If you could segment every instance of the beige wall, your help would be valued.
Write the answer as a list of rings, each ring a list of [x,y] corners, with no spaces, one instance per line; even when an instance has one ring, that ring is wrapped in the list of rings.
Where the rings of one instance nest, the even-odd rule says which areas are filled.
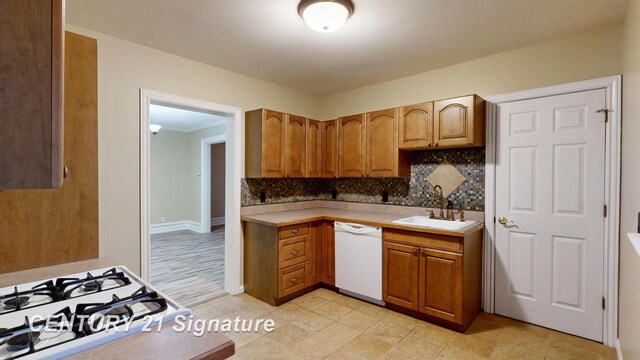
[[[136,271],[140,271],[140,214],[139,114],[139,89],[147,89],[238,107],[244,110],[266,107],[316,118],[320,116],[319,99],[313,95],[217,68],[82,28],[67,24],[67,30],[98,39],[99,143],[99,195],[100,255],[110,257]]]
[[[161,218],[165,217],[165,222],[169,222],[189,220],[191,203],[188,199],[191,199],[190,177],[195,176],[191,171],[188,160],[189,156],[189,146],[190,138],[188,133],[175,131],[162,130],[157,134],[150,137],[150,224],[161,224]]]
[[[638,156],[638,138],[640,134],[640,0],[629,0],[624,26],[623,83],[623,114],[622,137],[621,231],[620,248],[620,264],[619,337],[624,360],[640,358],[640,343],[636,337],[640,332],[640,259],[628,240],[626,233],[637,231],[637,214],[640,209],[640,160]]]
[[[225,155],[226,151],[225,147],[225,143],[218,143],[211,146],[212,155],[211,153],[211,218],[225,217]]]
[[[620,59],[622,24],[616,24],[599,28],[586,32],[475,60],[387,82],[326,96],[322,100],[323,120],[340,116],[452,97],[475,93],[485,97],[498,94],[618,74],[622,72]]]

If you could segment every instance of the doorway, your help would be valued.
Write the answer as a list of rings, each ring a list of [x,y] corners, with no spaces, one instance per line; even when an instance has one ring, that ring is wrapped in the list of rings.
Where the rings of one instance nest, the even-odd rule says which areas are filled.
[[[617,254],[618,228],[620,127],[619,76],[498,96],[489,98],[487,136],[487,200],[485,243],[485,311],[492,312],[613,345],[616,338],[617,304]]]
[[[211,252],[205,256],[202,250],[200,260],[190,257],[199,268],[189,273],[203,273],[203,277],[215,277],[215,272],[224,272],[223,277],[218,276],[218,290],[221,286],[226,293],[235,294],[242,292],[240,274],[241,259],[240,224],[240,131],[241,109],[147,90],[141,90],[141,130],[140,134],[141,146],[141,239],[141,276],[153,283],[152,262],[152,236],[164,237],[165,243],[174,246],[173,256],[169,250],[164,257],[164,261],[172,261],[172,257],[189,256],[186,252],[191,248],[199,248],[217,238],[216,246],[221,250],[217,254],[224,254],[215,271],[208,270],[201,264],[214,261],[216,252]],[[150,126],[153,122],[153,108],[158,106],[213,115],[222,122],[217,126],[217,132],[204,129],[197,129],[191,132],[189,144],[190,154],[197,153],[184,161],[191,165],[180,174],[187,178],[190,190],[197,189],[197,195],[188,194],[183,197],[185,203],[194,200],[199,203],[190,205],[190,217],[185,220],[164,217],[156,213],[152,207],[154,203],[152,171],[152,144],[162,136],[169,137],[171,126],[164,126],[154,135],[150,130]],[[218,143],[225,143],[224,168],[224,228],[213,232],[211,226],[211,146]],[[219,295],[214,292],[198,291],[196,295],[180,299],[178,294],[175,298],[184,305],[193,305]],[[199,280],[193,278],[183,279],[178,278],[171,281],[182,286],[195,285]],[[172,231],[186,232],[173,235],[174,239],[166,240]]]

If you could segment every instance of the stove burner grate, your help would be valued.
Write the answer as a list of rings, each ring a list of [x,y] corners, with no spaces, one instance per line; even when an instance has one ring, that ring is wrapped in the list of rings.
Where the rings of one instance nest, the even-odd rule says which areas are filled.
[[[28,331],[12,337],[7,341],[7,351],[13,352],[20,351],[30,347],[32,345],[36,344],[39,340],[40,332],[34,331]]]
[[[4,300],[3,304],[5,309],[14,310],[22,308],[29,304],[29,301],[30,297],[28,296],[15,296],[17,297],[13,297],[6,299],[8,300]]]
[[[104,281],[99,280],[96,280],[85,283],[82,288],[86,291],[95,291],[101,288],[101,287],[104,282]]]

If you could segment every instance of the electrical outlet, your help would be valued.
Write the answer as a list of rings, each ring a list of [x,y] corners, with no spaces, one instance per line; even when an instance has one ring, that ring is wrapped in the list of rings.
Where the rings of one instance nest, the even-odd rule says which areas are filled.
[[[337,194],[338,196],[337,190],[333,189],[331,191],[333,201],[334,200],[338,199],[337,198]]]
[[[382,196],[382,202],[384,202],[384,203],[388,202],[388,199],[389,195],[388,191],[383,191]]]
[[[266,200],[266,193],[263,191],[259,193],[260,201],[262,203],[264,203]]]
[[[161,223],[164,223],[165,221],[165,217],[161,217],[160,221],[161,219]]]

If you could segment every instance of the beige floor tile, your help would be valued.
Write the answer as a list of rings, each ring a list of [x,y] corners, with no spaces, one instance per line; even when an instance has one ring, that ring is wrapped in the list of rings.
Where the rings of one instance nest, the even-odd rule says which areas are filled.
[[[319,307],[313,310],[313,311],[322,315],[330,318],[334,320],[340,319],[352,311],[354,311],[351,308],[334,302],[329,302]]]
[[[310,337],[287,349],[306,360],[315,360],[324,359],[339,348],[339,345],[332,341],[316,337]]]
[[[544,355],[541,355],[535,352],[522,352],[516,347],[505,345],[498,343],[496,349],[490,358],[492,360],[544,360]],[[546,347],[545,350],[546,353]]]
[[[293,303],[300,306],[310,310],[313,310],[319,308],[330,301],[318,296],[317,297],[314,293],[310,293],[303,296],[297,298],[291,301]]]
[[[342,295],[338,295],[340,296],[333,301],[337,303],[348,307],[349,307],[354,310],[358,309],[359,308],[365,304],[365,302],[352,298]]]
[[[214,319],[224,314],[221,311],[212,305],[206,303],[191,308],[192,311],[197,318],[204,319]]]
[[[266,303],[251,296],[246,294],[247,293],[242,293],[237,295],[236,296],[236,297],[247,304],[249,304],[257,306],[262,307],[270,311],[270,312],[276,309],[276,307]]]
[[[337,299],[337,298],[341,296],[335,292],[327,289],[320,288],[311,293],[315,295],[329,301],[333,301]]]
[[[415,337],[421,339],[425,341],[441,345],[446,345],[453,340],[457,333],[442,327],[437,326],[429,323],[424,322],[418,325],[406,336]]]
[[[464,334],[471,335],[476,335],[481,336],[494,341],[499,341],[503,333],[507,327],[498,323],[482,318],[478,317]]]
[[[380,321],[368,328],[365,333],[392,344],[396,344],[406,336],[411,330],[401,326],[397,325],[392,322],[388,322]]]
[[[338,322],[334,322],[313,335],[314,337],[334,342],[339,346],[341,346],[349,342],[355,338],[362,334],[362,332],[354,329]]]
[[[575,352],[584,353],[588,356],[592,353],[598,354],[600,356],[606,357],[610,355],[611,348],[606,347],[600,343],[582,338],[555,331],[552,331],[549,338],[549,343],[551,346],[555,346],[566,349],[571,350]]]
[[[290,322],[306,330],[310,335],[320,330],[333,322],[333,320],[322,315],[316,313],[312,311],[304,309],[301,315]]]
[[[277,354],[275,354],[265,358],[263,359],[274,360],[300,360],[304,359],[288,350],[284,350],[284,351]],[[259,358],[262,359],[264,358]]]
[[[428,360],[435,359],[444,348],[444,345],[434,344],[415,337],[405,337],[381,358],[385,360]]]
[[[553,345],[548,348],[545,359],[550,360],[599,360],[600,358],[597,354],[592,352],[586,351],[576,351],[573,349],[568,349]]]
[[[365,304],[358,308],[358,310],[364,313],[373,317],[376,317],[381,318],[388,315],[388,314],[392,313],[392,311],[380,306],[375,305],[366,303]]]
[[[394,312],[390,312],[387,316],[380,320],[382,322],[392,323],[392,324],[412,330],[420,324],[424,323],[423,321],[410,317],[406,315]]]
[[[495,350],[497,345],[497,341],[490,340],[480,336],[474,335],[470,335],[458,334],[451,343],[454,345],[465,350],[472,352],[484,358],[488,358],[492,355]]]
[[[223,297],[216,299],[208,303],[208,304],[212,305],[218,309],[225,314],[229,312],[233,311],[247,304],[241,298],[229,295]]]
[[[366,334],[362,334],[357,337],[343,346],[329,357],[331,359],[342,359],[346,360],[355,359],[372,360],[379,359],[393,347],[393,345],[372,336]]]
[[[481,360],[486,359],[479,355],[456,346],[452,344],[448,344],[441,352],[436,359],[439,360]]]
[[[502,345],[503,349],[512,352],[527,353],[543,357],[547,350],[549,342],[545,336],[539,336],[538,332],[523,331],[510,327],[504,331],[498,342]]]
[[[285,346],[265,336],[254,340],[241,347],[237,351],[238,355],[244,360],[263,359],[272,358],[270,357],[281,353],[287,350]]]
[[[283,326],[266,335],[267,337],[280,343],[286,346],[286,347],[290,347],[304,340],[308,337],[308,332],[304,329],[290,323]]]
[[[232,318],[240,317],[240,319],[256,319],[264,317],[264,315],[268,313],[268,309],[254,305],[249,304],[245,304],[245,305],[237,309],[228,312],[225,314]]]
[[[274,315],[286,320],[290,322],[290,321],[294,320],[303,314],[306,309],[300,306],[290,302],[277,307],[272,313]]]
[[[357,330],[363,331],[375,324],[378,320],[378,319],[365,314],[357,310],[354,310],[337,321]]]

